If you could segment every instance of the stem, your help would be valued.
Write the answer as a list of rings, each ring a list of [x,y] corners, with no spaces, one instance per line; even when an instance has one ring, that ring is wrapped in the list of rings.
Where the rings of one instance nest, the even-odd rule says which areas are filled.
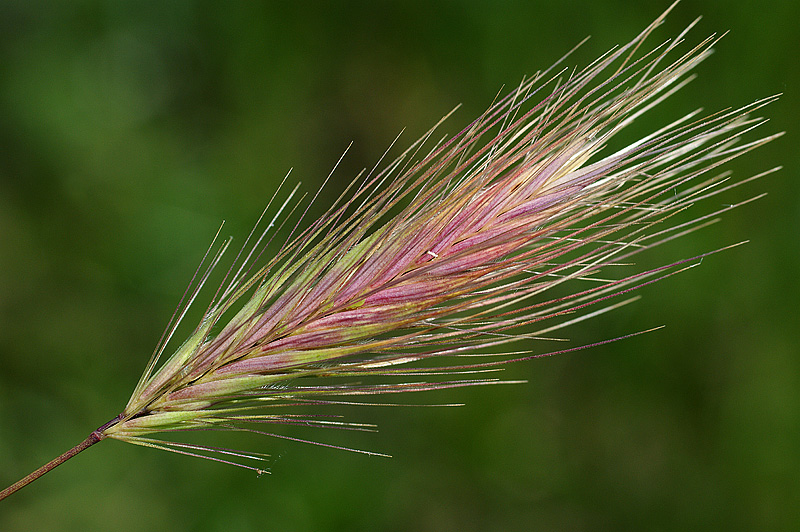
[[[105,438],[104,431],[118,422],[121,417],[117,417],[95,430],[82,442],[46,464],[0,492],[0,500],[4,499],[10,495],[24,487],[84,450]]]

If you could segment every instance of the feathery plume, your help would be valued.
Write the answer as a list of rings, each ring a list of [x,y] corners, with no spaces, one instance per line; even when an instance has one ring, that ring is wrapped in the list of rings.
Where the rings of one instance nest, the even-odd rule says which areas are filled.
[[[626,45],[613,49],[580,71],[554,66],[531,77],[456,135],[423,152],[436,127],[383,169],[359,176],[325,214],[302,230],[298,220],[288,239],[268,261],[261,260],[277,226],[291,223],[285,212],[301,210],[293,189],[282,202],[277,193],[236,257],[194,332],[165,362],[158,364],[179,324],[231,242],[211,246],[124,410],[51,468],[105,437],[261,470],[247,462],[262,455],[169,441],[153,436],[188,430],[228,429],[280,436],[264,428],[276,423],[359,429],[370,427],[292,412],[293,405],[349,403],[357,396],[499,383],[489,375],[501,365],[588,347],[550,350],[540,348],[553,332],[630,302],[629,292],[695,265],[699,257],[623,276],[615,275],[615,267],[644,251],[703,227],[734,205],[678,223],[673,216],[696,203],[775,170],[736,182],[717,167],[776,138],[777,134],[744,142],[741,137],[765,121],[749,115],[777,98],[771,96],[738,109],[702,116],[697,110],[621,148],[608,149],[615,136],[691,80],[691,71],[710,54],[716,35],[687,48],[684,33],[642,53],[643,42],[664,19],[664,14]],[[589,281],[579,288],[553,295],[554,288],[576,280]],[[506,355],[464,359],[500,347]],[[24,480],[1,493],[0,499],[26,484]],[[502,347],[516,342],[523,351]]]

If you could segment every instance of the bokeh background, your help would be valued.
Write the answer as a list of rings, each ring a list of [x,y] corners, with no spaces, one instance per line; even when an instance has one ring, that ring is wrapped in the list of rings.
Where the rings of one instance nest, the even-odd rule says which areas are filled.
[[[453,133],[484,109],[500,89],[553,62],[587,35],[593,36],[568,62],[582,66],[614,45],[629,40],[664,9],[668,3],[408,0],[403,2],[130,2],[5,0],[0,3],[0,484],[9,484],[79,441],[122,408],[194,268],[222,218],[227,232],[241,240],[289,167],[305,191],[314,191],[351,140],[354,146],[337,172],[332,191],[364,167],[371,167],[402,127],[408,144],[459,102],[463,106],[444,128]],[[713,201],[733,203],[767,190],[768,197],[726,215],[724,222],[647,255],[644,264],[661,264],[749,238],[749,244],[705,260],[701,267],[642,291],[643,300],[569,331],[574,342],[588,342],[660,325],[666,329],[612,345],[511,367],[506,376],[530,381],[526,385],[460,390],[407,398],[411,402],[465,401],[466,407],[446,409],[398,408],[342,409],[349,418],[380,424],[378,434],[311,433],[287,428],[284,433],[391,453],[392,459],[375,458],[274,439],[213,437],[209,441],[273,453],[268,476],[110,441],[96,446],[0,504],[0,531],[249,531],[773,530],[800,530],[800,282],[800,194],[797,137],[800,90],[798,68],[800,4],[794,1],[683,1],[652,42],[659,42],[704,14],[693,39],[731,29],[694,82],[647,120],[648,129],[700,105],[712,111],[783,91],[786,96],[763,112],[773,118],[764,132],[788,131],[788,136],[729,166],[741,178],[783,163],[784,171]]]

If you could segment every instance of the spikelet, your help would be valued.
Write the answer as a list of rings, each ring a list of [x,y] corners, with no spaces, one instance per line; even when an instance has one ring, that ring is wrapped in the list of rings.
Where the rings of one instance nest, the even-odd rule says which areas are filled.
[[[664,14],[631,42],[614,49],[579,71],[555,66],[528,79],[458,134],[427,149],[435,128],[384,168],[357,178],[326,214],[302,230],[299,222],[283,247],[264,253],[276,225],[289,223],[296,188],[282,201],[278,192],[235,260],[196,329],[166,362],[158,363],[177,326],[231,241],[211,248],[122,414],[95,433],[98,440],[107,437],[254,468],[239,462],[257,455],[162,440],[153,435],[185,430],[224,429],[269,433],[262,427],[276,423],[360,427],[323,418],[291,414],[293,404],[347,401],[347,397],[497,383],[488,373],[506,363],[564,352],[543,341],[557,330],[630,301],[629,291],[695,265],[697,258],[619,277],[617,265],[629,262],[637,254],[711,223],[722,210],[697,215],[689,222],[673,222],[673,216],[699,202],[758,176],[734,183],[718,166],[767,142],[778,135],[746,141],[741,137],[764,122],[749,115],[776,98],[767,98],[738,109],[702,116],[697,110],[628,145],[612,150],[608,146],[616,135],[691,79],[691,71],[709,55],[718,38],[713,35],[691,48],[683,41],[688,30],[644,53],[642,43],[663,20]],[[506,356],[466,360],[458,357],[486,352],[505,349]]]

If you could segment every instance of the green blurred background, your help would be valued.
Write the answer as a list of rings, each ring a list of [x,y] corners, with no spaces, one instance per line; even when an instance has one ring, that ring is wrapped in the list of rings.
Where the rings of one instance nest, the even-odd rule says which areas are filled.
[[[227,232],[241,240],[289,167],[305,191],[314,191],[351,139],[354,143],[331,190],[374,162],[402,127],[409,143],[458,103],[464,104],[445,129],[453,133],[484,109],[499,90],[554,61],[588,34],[593,37],[569,62],[582,65],[634,35],[666,8],[667,3],[593,2],[530,2],[436,1],[317,3],[6,1],[0,2],[0,484],[9,484],[79,441],[122,408],[204,248],[223,218]],[[648,129],[700,105],[711,111],[780,92],[787,94],[764,112],[773,118],[764,133],[787,130],[789,135],[730,166],[740,178],[783,163],[784,171],[716,200],[707,209],[767,191],[768,197],[726,215],[722,223],[649,254],[643,264],[661,264],[748,238],[750,244],[706,260],[702,267],[643,291],[644,300],[569,331],[573,341],[588,342],[663,324],[666,329],[609,346],[511,367],[506,376],[530,380],[528,385],[459,390],[406,398],[418,402],[465,401],[462,409],[372,408],[341,411],[353,419],[381,424],[379,434],[315,433],[321,440],[391,453],[392,459],[373,458],[269,438],[210,437],[208,442],[270,452],[272,475],[259,478],[243,470],[108,441],[96,446],[0,504],[0,531],[114,530],[118,531],[375,530],[464,531],[567,530],[800,530],[800,286],[798,152],[800,9],[796,1],[682,1],[652,43],[672,35],[703,14],[694,42],[712,32],[731,30],[693,83],[647,120]],[[286,428],[284,434],[313,438],[314,432]]]

